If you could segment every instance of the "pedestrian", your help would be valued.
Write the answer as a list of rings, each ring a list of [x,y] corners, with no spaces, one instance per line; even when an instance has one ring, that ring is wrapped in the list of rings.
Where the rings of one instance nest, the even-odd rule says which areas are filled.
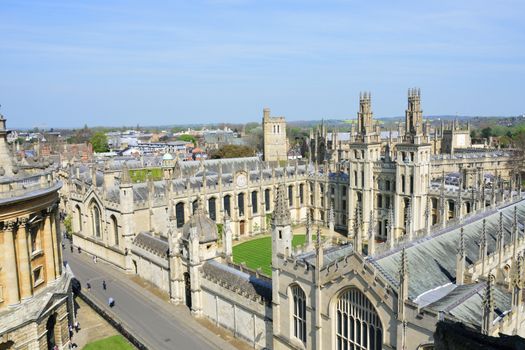
[[[54,345],[53,350],[59,350],[58,345]]]
[[[71,253],[73,253],[74,249],[73,245],[71,243],[70,248]]]
[[[96,265],[97,261],[97,256],[95,255],[93,255],[93,261]]]
[[[88,281],[87,284],[87,288],[89,292],[91,288],[91,286],[89,282]]]
[[[78,321],[78,319],[75,323],[75,326],[74,327],[76,332],[78,333],[80,329],[80,325]]]
[[[111,297],[109,297],[108,302],[109,307],[112,308],[115,304],[115,300]]]
[[[102,283],[103,290],[106,290],[107,288],[106,282],[104,279]]]
[[[81,248],[79,245],[78,249],[78,253],[81,254]]]
[[[69,337],[72,338],[73,336],[73,327],[70,323],[68,326],[69,333]]]
[[[63,242],[61,243],[62,249],[65,249],[65,243]]]

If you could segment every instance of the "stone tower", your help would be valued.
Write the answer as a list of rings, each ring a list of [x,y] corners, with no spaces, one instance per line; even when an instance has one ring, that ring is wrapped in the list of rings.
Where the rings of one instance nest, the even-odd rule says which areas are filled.
[[[262,121],[263,129],[263,161],[282,161],[287,160],[287,149],[288,151],[286,132],[286,122],[284,117],[270,117],[270,108],[265,108],[263,111],[263,123]]]
[[[394,222],[394,237],[405,234],[411,235],[414,232],[425,227],[425,222],[424,217],[413,213],[422,213],[426,206],[430,180],[430,167],[431,145],[428,141],[427,135],[424,132],[421,105],[421,94],[419,89],[410,89],[408,93],[408,107],[406,111],[406,117],[403,141],[396,146],[397,155],[396,168],[396,184],[394,200],[394,209],[395,213]],[[407,225],[407,218],[410,218],[410,225]]]
[[[357,131],[352,135],[350,144],[349,171],[350,176],[349,197],[357,200],[351,200],[347,209],[348,226],[349,230],[356,227],[354,222],[356,210],[359,209],[363,219],[362,224],[361,234],[368,231],[370,212],[374,210],[375,187],[374,178],[374,164],[380,159],[381,147],[379,125],[373,120],[373,116],[371,102],[371,94],[367,92],[360,94],[360,102],[359,106]],[[351,236],[357,234],[354,231]],[[362,239],[366,237],[358,237]]]
[[[272,229],[272,265],[275,265],[273,260],[277,260],[277,255],[289,256],[291,252],[292,241],[291,220],[290,211],[288,205],[288,201],[286,197],[286,189],[284,184],[280,184],[277,191],[275,203],[275,208],[273,212],[271,227]]]

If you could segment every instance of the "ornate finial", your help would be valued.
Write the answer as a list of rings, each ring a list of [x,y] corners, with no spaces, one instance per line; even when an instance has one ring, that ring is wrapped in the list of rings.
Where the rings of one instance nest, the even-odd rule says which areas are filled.
[[[486,225],[486,219],[483,219],[482,224],[482,228],[480,240],[480,246],[485,247],[487,243]]]
[[[487,284],[485,289],[485,293],[483,299],[483,305],[488,308],[491,313],[494,308],[494,287],[495,275],[494,277],[493,272],[492,269],[489,273],[487,280]]]
[[[518,288],[523,288],[523,281],[524,257],[523,253],[519,254],[516,260],[515,275],[514,273],[513,281],[513,285]]]
[[[369,226],[368,233],[369,240],[372,239],[374,239],[374,212],[373,208],[370,212]]]
[[[129,173],[129,169],[125,160],[121,168],[121,184],[130,184],[131,182],[131,178]]]
[[[399,271],[400,276],[403,277],[407,276],[409,272],[408,267],[408,258],[405,246],[403,246],[401,253],[401,257]]]
[[[499,213],[498,228],[497,237],[499,241],[501,241],[503,237],[503,213],[501,212]]]
[[[321,249],[321,230],[319,225],[317,226],[316,239],[316,247],[317,249]]]
[[[291,224],[291,217],[290,212],[287,201],[285,191],[285,185],[281,183],[278,187],[275,202],[275,207],[273,213],[272,219],[274,224],[282,226],[289,225]]]
[[[462,226],[460,230],[459,244],[458,251],[458,255],[462,257],[465,256],[465,242],[464,233],[464,229]]]

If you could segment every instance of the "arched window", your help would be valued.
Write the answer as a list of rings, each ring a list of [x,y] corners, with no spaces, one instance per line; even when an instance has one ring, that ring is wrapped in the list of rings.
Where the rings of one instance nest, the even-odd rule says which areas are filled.
[[[293,322],[293,336],[298,339],[305,343],[306,343],[306,297],[304,291],[297,285],[292,287],[292,298],[293,308],[292,312]]]
[[[239,193],[238,196],[238,203],[237,201],[239,216],[244,216],[244,193]]]
[[[258,211],[258,198],[257,191],[253,191],[252,193],[251,191],[251,200],[252,210],[253,214],[256,214]]]
[[[336,307],[336,346],[338,350],[346,349],[369,350],[382,350],[382,326],[378,314],[369,300],[362,292],[356,289],[348,289],[339,296]]]
[[[113,229],[114,245],[117,246],[119,245],[119,238],[118,223],[116,218],[113,214],[111,217],[112,229]]]
[[[292,207],[293,205],[293,185],[289,185],[288,188],[288,198],[289,206]]]
[[[209,216],[212,220],[216,221],[216,201],[215,197],[212,197],[208,199],[208,206]]]
[[[80,207],[77,205],[76,204],[77,220],[77,226],[78,232],[81,232],[82,230],[82,216]]]
[[[226,195],[223,199],[224,208],[224,212],[226,212],[231,218],[230,204],[230,200],[231,196],[230,195]]]
[[[270,211],[271,207],[270,208],[271,203],[270,194],[270,189],[265,189],[265,193],[264,191],[265,197],[265,209],[266,211]]]
[[[102,237],[101,236],[101,224],[100,219],[101,215],[100,214],[100,210],[96,204],[94,204],[92,208],[92,221],[93,235],[98,238]]]
[[[198,208],[198,204],[199,206],[198,200],[194,200],[192,203],[192,212],[194,215],[196,211]]]
[[[184,224],[184,203],[182,202],[180,202],[176,204],[175,210],[176,216],[177,228],[179,228],[183,226]]]

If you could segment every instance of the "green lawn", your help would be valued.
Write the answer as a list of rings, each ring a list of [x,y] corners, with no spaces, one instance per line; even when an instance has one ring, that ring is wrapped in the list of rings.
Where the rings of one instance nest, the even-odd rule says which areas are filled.
[[[151,168],[149,169],[133,169],[129,170],[129,174],[132,182],[135,183],[144,182],[149,179],[148,178],[150,175],[154,181],[161,180],[163,177],[163,172],[161,168]]]
[[[233,259],[235,263],[240,263],[245,262],[247,267],[254,269],[261,267],[262,273],[268,276],[271,276],[271,236],[267,236],[239,244],[233,247]],[[305,235],[293,235],[292,245],[295,247],[299,245],[303,245],[305,242]],[[315,243],[316,236],[315,234],[312,239]]]
[[[114,350],[133,350],[134,348],[123,336],[119,335],[115,335],[110,337],[92,342],[86,345],[82,350],[105,350],[109,349]]]

